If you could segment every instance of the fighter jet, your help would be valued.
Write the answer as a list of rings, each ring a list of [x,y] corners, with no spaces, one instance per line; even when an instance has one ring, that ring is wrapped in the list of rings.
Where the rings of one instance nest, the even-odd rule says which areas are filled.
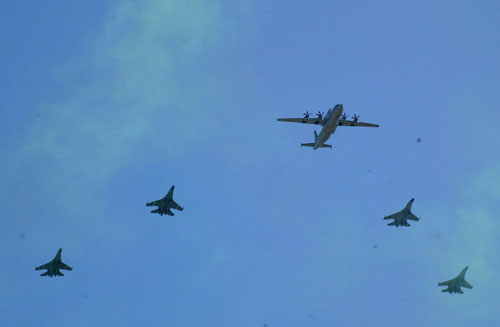
[[[154,210],[151,211],[151,213],[158,213],[161,215],[168,214],[166,215],[174,216],[174,213],[169,209],[175,209],[181,211],[185,208],[182,207],[173,200],[173,195],[174,187],[176,186],[172,186],[167,194],[163,199],[147,203],[146,206],[158,206],[158,208]]]
[[[59,249],[56,255],[52,261],[41,266],[35,268],[35,270],[42,270],[46,269],[47,271],[41,274],[40,276],[47,276],[51,277],[56,276],[63,276],[65,275],[58,270],[62,269],[70,271],[71,271],[73,267],[70,267],[61,261],[61,257],[62,249]]]
[[[405,208],[398,212],[388,216],[384,217],[384,220],[390,219],[394,219],[394,222],[389,223],[388,226],[395,226],[397,227],[402,226],[406,226],[406,227],[410,226],[407,221],[408,220],[419,221],[419,218],[414,215],[411,211],[411,207],[414,201],[413,197],[408,203]]]
[[[464,287],[472,290],[473,286],[471,285],[464,279],[466,271],[468,270],[468,266],[466,266],[461,272],[458,276],[453,279],[443,282],[438,283],[438,286],[447,286],[448,288],[442,290],[442,292],[449,292],[450,294],[455,293],[464,294],[460,287]]]
[[[304,118],[277,118],[278,121],[320,125],[322,128],[319,134],[314,130],[314,135],[315,139],[314,143],[302,143],[301,146],[311,147],[315,150],[319,148],[332,148],[332,146],[325,143],[335,131],[338,126],[352,126],[375,127],[379,127],[379,125],[369,123],[359,122],[359,115],[353,115],[353,120],[348,120],[346,115],[343,111],[343,104],[338,104],[333,108],[328,110],[327,114],[323,118],[323,113],[319,112],[318,111],[317,118],[310,118],[310,113],[308,112],[304,113]]]

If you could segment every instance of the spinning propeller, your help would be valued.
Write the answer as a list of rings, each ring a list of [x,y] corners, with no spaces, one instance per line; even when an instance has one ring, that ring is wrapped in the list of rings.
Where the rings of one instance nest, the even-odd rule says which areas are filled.
[[[343,113],[341,116],[341,120],[344,121],[348,118],[347,117],[346,113]]]
[[[312,114],[307,111],[304,113],[303,112],[304,118],[305,120],[306,118],[306,120],[310,118],[308,117]]]
[[[317,116],[318,120],[321,120],[324,113],[322,113],[319,111],[318,110]]]
[[[359,117],[361,116],[354,114],[353,117],[353,121],[354,123],[358,123]]]

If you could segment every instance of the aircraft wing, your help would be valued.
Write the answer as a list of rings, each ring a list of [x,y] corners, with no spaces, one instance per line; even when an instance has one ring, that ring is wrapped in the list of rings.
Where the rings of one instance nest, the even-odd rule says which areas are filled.
[[[419,218],[414,215],[413,213],[409,213],[407,216],[407,219],[415,221],[419,221]]]
[[[42,265],[35,268],[35,270],[40,270],[49,269],[50,265],[50,263],[49,263]]]
[[[345,121],[340,120],[338,126],[350,126],[357,127],[355,126],[362,127],[379,127],[379,125],[377,124],[362,122],[356,122],[349,120],[343,120]]]
[[[72,267],[70,267],[64,263],[61,262],[59,265],[59,269],[62,269],[71,271],[72,269]]]
[[[464,280],[465,281],[463,281],[461,286],[466,288],[471,289],[474,287],[468,283],[468,282]]]
[[[448,286],[455,280],[449,280],[447,281],[438,283],[438,286]]]
[[[183,207],[182,207],[177,203],[174,201],[172,201],[172,208],[180,211],[183,211]]]
[[[174,187],[173,185],[165,197],[165,199],[172,200],[173,198]]]
[[[145,205],[147,206],[160,206],[160,205],[162,201],[163,200],[155,200],[157,201],[150,202]]]
[[[385,220],[392,219],[396,219],[397,214],[390,214],[392,215],[385,216],[383,219]]]
[[[323,125],[325,121],[325,119],[318,120],[315,118],[303,119],[305,118],[279,118],[276,120],[283,122],[293,122],[297,123],[310,124]]]

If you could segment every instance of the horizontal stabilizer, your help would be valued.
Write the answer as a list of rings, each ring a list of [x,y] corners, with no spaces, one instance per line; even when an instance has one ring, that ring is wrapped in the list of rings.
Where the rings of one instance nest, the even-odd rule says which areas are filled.
[[[46,272],[39,275],[41,276],[47,276],[49,274],[48,271]]]
[[[301,146],[304,147],[302,146],[309,147],[314,147],[315,145],[315,143],[302,143]],[[328,144],[324,144],[319,147],[323,148],[332,148],[332,146]]]
[[[389,226],[394,226],[395,224],[395,222],[392,222],[387,225]]]

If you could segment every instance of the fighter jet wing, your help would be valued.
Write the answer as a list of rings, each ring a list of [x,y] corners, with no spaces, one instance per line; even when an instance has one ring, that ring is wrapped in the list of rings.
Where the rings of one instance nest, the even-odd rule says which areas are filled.
[[[182,207],[177,203],[174,201],[172,201],[172,208],[180,211],[183,211],[183,207]]]
[[[64,263],[61,262],[59,265],[59,269],[62,269],[71,271],[72,269],[72,267],[70,267]]]
[[[172,186],[167,194],[164,199],[171,200],[173,200],[173,194],[175,186]]]
[[[35,270],[40,270],[49,269],[50,265],[50,263],[46,263],[46,264],[36,267]]]
[[[163,200],[155,200],[157,201],[149,202],[145,205],[147,206],[160,206],[160,205],[162,201]]]
[[[385,220],[390,219],[396,219],[397,214],[392,214],[387,216],[386,215],[383,219]]]
[[[464,280],[461,284],[461,286],[466,288],[471,289],[474,287],[468,283],[468,282]]]
[[[306,119],[302,118],[279,118],[276,120],[284,122],[293,122],[297,123],[310,124],[323,125],[325,121],[325,119],[318,120],[317,118],[310,118]]]
[[[343,120],[345,121],[340,120],[338,126],[350,126],[357,127],[355,126],[362,127],[379,127],[379,125],[377,124],[361,122],[356,122],[349,120]]]
[[[410,213],[407,215],[407,219],[415,221],[419,221],[419,218],[414,215],[415,214]]]
[[[439,281],[438,286],[448,286],[455,280],[451,279],[453,280],[449,280],[444,282],[440,282]]]

